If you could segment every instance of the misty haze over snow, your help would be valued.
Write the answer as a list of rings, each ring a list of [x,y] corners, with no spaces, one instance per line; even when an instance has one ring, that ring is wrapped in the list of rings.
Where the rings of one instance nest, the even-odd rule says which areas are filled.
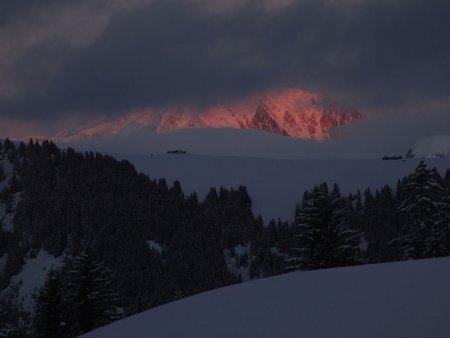
[[[348,158],[380,158],[386,155],[404,155],[411,147],[424,138],[434,135],[448,133],[444,118],[439,121],[439,127],[430,125],[425,129],[420,130],[419,125],[427,125],[427,121],[417,122],[398,120],[393,122],[386,118],[373,119],[369,118],[331,130],[332,139],[325,141],[315,141],[279,136],[271,133],[252,130],[197,128],[158,133],[150,129],[131,125],[120,133],[115,135],[76,141],[64,142],[58,142],[62,147],[71,146],[81,149],[134,154],[161,154],[173,149],[183,149],[192,154],[227,156],[238,156],[285,159]],[[414,134],[407,133],[414,129]]]

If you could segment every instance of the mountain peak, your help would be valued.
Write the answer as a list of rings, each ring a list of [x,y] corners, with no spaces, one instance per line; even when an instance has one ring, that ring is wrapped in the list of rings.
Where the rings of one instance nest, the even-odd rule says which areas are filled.
[[[268,91],[262,94],[242,98],[231,102],[212,105],[206,108],[196,109],[189,107],[176,107],[161,111],[153,110],[132,113],[115,121],[103,122],[68,133],[61,132],[62,138],[69,139],[92,137],[100,135],[119,133],[129,125],[137,125],[161,132],[191,128],[219,128],[252,129],[273,133],[284,136],[307,139],[324,140],[330,138],[330,131],[334,128],[362,119],[364,115],[354,108],[343,107],[319,95],[295,88]]]
[[[235,101],[226,105],[222,104],[208,107],[202,111],[192,111],[181,115],[176,112],[167,112],[162,115],[161,122],[157,127],[156,131],[165,131],[196,127],[224,128],[254,129],[274,133],[279,135],[309,139],[317,139],[321,140],[330,138],[329,133],[331,129],[362,119],[364,115],[354,108],[348,108],[342,107],[316,94],[307,92],[301,89],[290,88],[292,89],[270,91],[260,95]]]

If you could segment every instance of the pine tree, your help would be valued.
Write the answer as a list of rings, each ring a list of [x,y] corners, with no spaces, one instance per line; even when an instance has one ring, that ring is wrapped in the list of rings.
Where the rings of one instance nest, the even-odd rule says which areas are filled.
[[[3,144],[4,151],[7,155],[9,151],[10,150],[15,148],[15,147],[14,143],[9,140],[9,138],[6,138],[6,139]]]
[[[58,338],[63,336],[66,329],[66,314],[67,312],[63,302],[63,294],[61,284],[61,279],[60,272],[52,269],[48,274],[44,286],[39,291],[36,297],[35,310],[33,321],[34,332],[36,337],[49,338]]]
[[[340,196],[338,187],[336,185],[330,194],[326,182],[313,188],[307,196],[307,200],[304,200],[296,221],[299,229],[299,245],[296,249],[300,255],[295,258],[297,264],[295,268],[308,270],[357,264],[358,260],[358,248],[361,237],[361,233],[351,228],[347,222],[347,218],[349,211],[345,201]]]
[[[324,242],[323,229],[326,228],[326,224],[323,224],[323,217],[322,212],[326,211],[324,208],[327,203],[329,192],[326,184],[322,184],[321,186],[316,186],[306,195],[307,199],[303,201],[303,204],[296,221],[300,233],[298,236],[300,240],[300,245],[298,249],[299,253],[299,263],[298,268],[303,269],[311,269],[323,267]]]
[[[391,242],[400,244],[401,253],[403,259],[414,259],[447,255],[449,251],[446,239],[448,235],[448,225],[446,220],[448,213],[448,200],[442,180],[439,174],[435,169],[429,170],[424,162],[425,161],[421,161],[413,174],[408,177],[403,190],[404,199],[400,205],[399,211],[406,215],[406,222],[402,227],[399,235]]]
[[[88,250],[82,253],[74,259],[72,270],[68,272],[69,277],[68,286],[68,301],[72,306],[70,318],[71,334],[78,335],[87,332],[118,319],[117,307],[117,296],[112,290],[112,281],[110,272],[101,262],[97,261],[92,252]]]
[[[11,179],[9,183],[10,187],[9,188],[10,193],[13,194],[22,190],[22,188],[15,172]]]
[[[449,192],[450,190],[450,169],[447,169],[444,177],[446,187]]]
[[[365,208],[367,212],[371,212],[373,210],[374,206],[374,197],[369,187],[364,192],[364,208]]]
[[[442,216],[441,220],[443,224],[441,225],[444,229],[444,239],[446,251],[445,250],[444,255],[450,255],[450,186],[445,196],[442,200]]]
[[[3,182],[4,181],[6,177],[5,176],[3,164],[0,164],[0,182]]]
[[[0,304],[0,337],[6,337],[9,335],[10,327],[10,323],[8,323],[7,312],[5,307],[1,302]],[[1,141],[0,143],[1,145]]]
[[[5,299],[0,299],[0,338],[18,338],[24,336],[23,328],[19,328],[19,311],[15,303]]]

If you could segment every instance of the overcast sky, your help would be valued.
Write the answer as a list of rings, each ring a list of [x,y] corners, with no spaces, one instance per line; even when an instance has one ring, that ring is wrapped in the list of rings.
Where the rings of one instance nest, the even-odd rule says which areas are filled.
[[[378,129],[382,119],[406,125],[402,128],[413,137],[436,132],[450,134],[450,2],[446,0],[253,0],[8,0],[0,0],[0,133],[6,134],[54,132],[63,121],[80,121],[104,115],[114,117],[139,109],[179,104],[203,105],[220,100],[234,99],[268,89],[284,87],[299,87],[357,107],[368,114]],[[367,133],[367,123],[360,133]]]

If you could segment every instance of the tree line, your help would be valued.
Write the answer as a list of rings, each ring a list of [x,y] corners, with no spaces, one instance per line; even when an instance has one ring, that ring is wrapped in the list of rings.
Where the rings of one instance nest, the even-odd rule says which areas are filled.
[[[5,290],[11,278],[20,271],[26,259],[34,257],[42,249],[57,257],[64,256],[64,263],[48,273],[44,286],[35,294],[35,308],[28,314],[13,297],[0,297],[0,337],[72,337],[122,317],[190,295],[242,281],[242,275],[228,266],[224,251],[230,252],[236,268],[246,267],[250,279],[280,274],[294,269],[307,270],[370,263],[443,256],[449,255],[450,246],[450,170],[441,176],[437,170],[428,168],[421,162],[414,173],[399,180],[395,189],[387,185],[376,191],[367,190],[342,197],[337,184],[330,187],[324,182],[306,192],[296,209],[294,223],[273,220],[266,224],[252,213],[251,200],[245,187],[234,189],[212,188],[201,202],[195,193],[184,195],[179,181],[169,186],[165,180],[153,180],[137,171],[128,161],[117,161],[111,156],[90,152],[80,153],[73,149],[61,150],[51,141],[21,143],[16,144],[7,140],[0,144],[0,155],[9,161],[13,168],[7,185],[0,193],[0,205],[5,205],[5,212],[14,215],[12,232],[0,225],[0,257],[6,257],[6,264],[0,276],[0,287]],[[160,243],[162,250],[155,250],[148,241]],[[242,253],[235,250],[238,245],[250,248]],[[5,170],[0,166],[0,181],[6,178]]]

